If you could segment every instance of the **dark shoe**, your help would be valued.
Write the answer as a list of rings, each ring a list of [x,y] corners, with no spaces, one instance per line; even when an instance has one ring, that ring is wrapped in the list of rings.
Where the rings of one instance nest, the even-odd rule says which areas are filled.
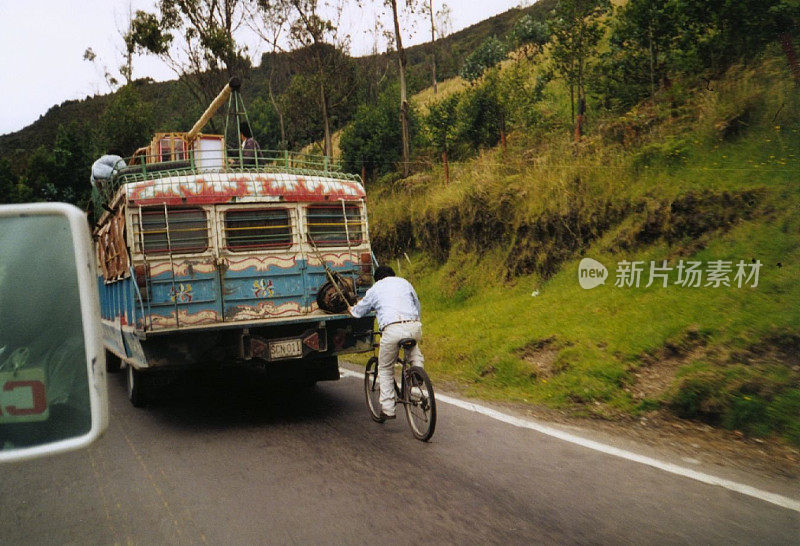
[[[380,415],[381,420],[391,420],[396,419],[396,415],[392,415],[386,414],[383,412],[381,412]]]

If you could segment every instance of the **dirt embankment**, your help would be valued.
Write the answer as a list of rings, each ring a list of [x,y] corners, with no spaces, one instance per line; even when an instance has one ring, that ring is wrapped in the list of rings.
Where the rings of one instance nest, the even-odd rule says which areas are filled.
[[[453,249],[480,254],[498,246],[505,249],[505,269],[509,278],[534,272],[545,278],[552,276],[564,262],[582,254],[587,247],[612,229],[618,230],[610,251],[629,251],[662,240],[675,247],[676,253],[683,255],[702,249],[709,239],[731,228],[736,222],[751,218],[756,212],[763,196],[763,191],[714,191],[689,192],[673,200],[646,198],[633,201],[618,201],[586,199],[581,191],[574,191],[564,210],[546,211],[534,217],[518,218],[511,200],[503,200],[498,204],[471,195],[461,203],[426,214],[418,218],[408,217],[373,233],[373,247],[377,255],[387,258],[397,257],[410,250],[424,251],[441,263],[447,261]],[[573,183],[578,190],[583,185],[578,177]]]

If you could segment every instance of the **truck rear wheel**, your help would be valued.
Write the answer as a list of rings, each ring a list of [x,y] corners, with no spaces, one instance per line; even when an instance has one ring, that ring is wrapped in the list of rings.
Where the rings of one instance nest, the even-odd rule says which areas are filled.
[[[127,386],[128,398],[134,407],[144,407],[146,404],[146,389],[144,383],[143,373],[135,369],[132,365],[128,364],[127,369]]]

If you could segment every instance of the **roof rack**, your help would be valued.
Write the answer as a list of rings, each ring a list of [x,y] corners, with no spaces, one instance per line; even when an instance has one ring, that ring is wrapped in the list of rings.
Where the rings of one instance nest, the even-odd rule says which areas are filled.
[[[216,173],[256,173],[277,174],[281,173],[305,176],[319,176],[362,183],[360,176],[345,172],[342,165],[326,156],[297,153],[286,150],[273,150],[226,148],[226,137],[229,131],[229,119],[234,116],[236,132],[231,138],[237,142],[243,122],[247,123],[247,115],[239,93],[240,81],[236,78],[232,78],[188,132],[157,133],[148,145],[138,149],[130,158],[118,161],[109,179],[97,181],[92,194],[97,215],[104,209],[109,210],[121,187],[127,183],[157,180],[170,177]],[[226,100],[228,105],[224,135],[204,134],[200,132]]]

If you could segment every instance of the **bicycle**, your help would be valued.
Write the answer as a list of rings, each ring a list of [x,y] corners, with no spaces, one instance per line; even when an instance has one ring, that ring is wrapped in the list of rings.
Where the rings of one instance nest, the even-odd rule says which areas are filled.
[[[423,368],[418,366],[409,366],[407,355],[408,351],[416,345],[416,340],[409,338],[405,338],[398,341],[399,348],[404,350],[402,359],[399,352],[397,361],[401,364],[400,386],[394,380],[394,386],[397,403],[403,404],[408,422],[414,437],[419,440],[426,442],[431,438],[434,432],[436,423],[436,406],[434,392],[429,376]],[[368,360],[365,371],[364,380],[366,402],[372,418],[375,422],[382,423],[385,419],[381,418],[380,391],[378,379],[378,359],[376,355]]]

